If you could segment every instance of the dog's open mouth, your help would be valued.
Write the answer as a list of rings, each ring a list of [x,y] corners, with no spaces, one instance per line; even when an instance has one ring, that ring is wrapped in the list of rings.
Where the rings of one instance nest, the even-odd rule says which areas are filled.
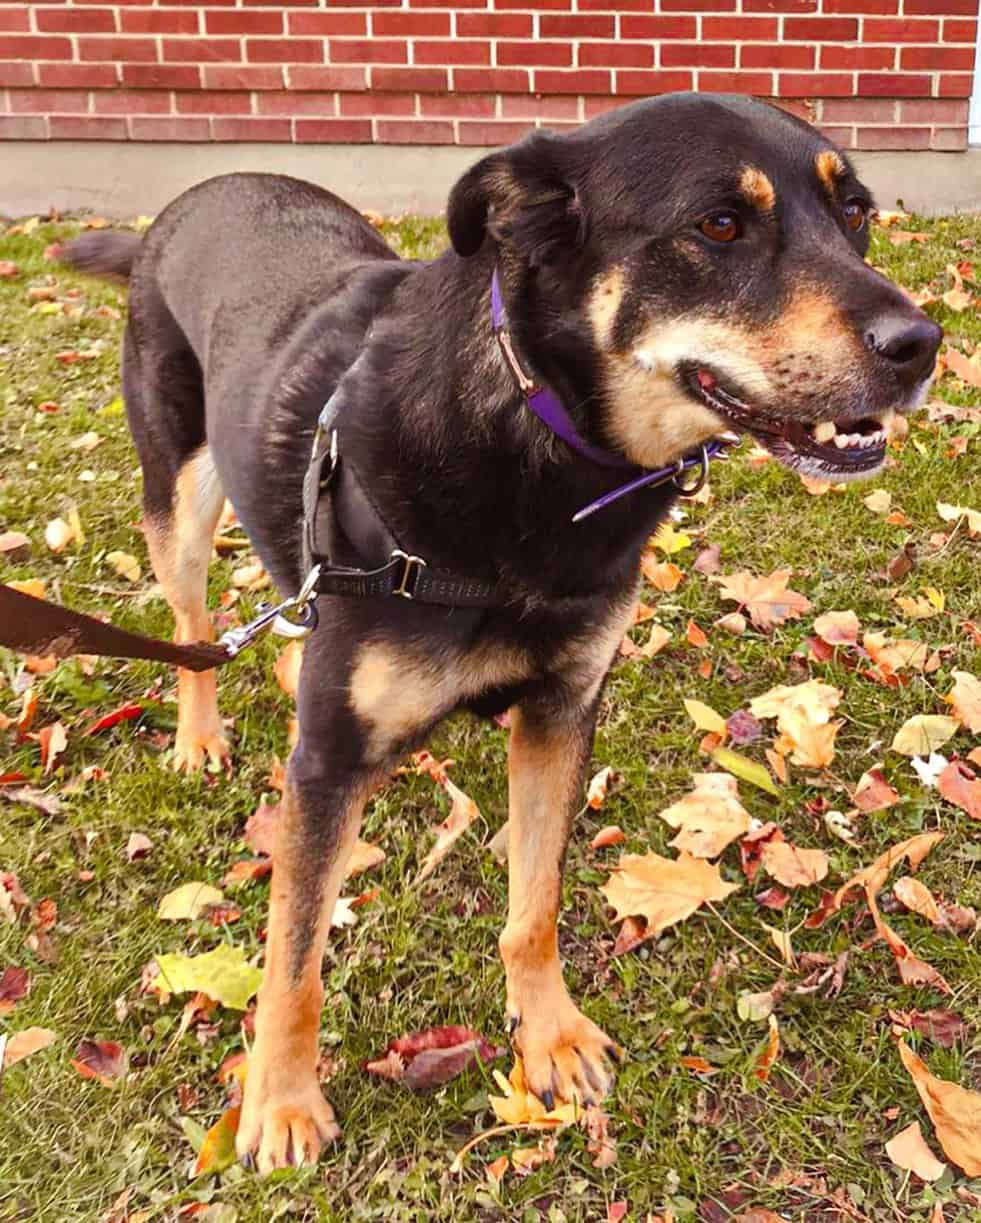
[[[884,463],[891,409],[879,414],[847,414],[810,423],[764,416],[727,390],[712,371],[702,366],[689,364],[682,368],[682,378],[689,392],[738,431],[750,434],[786,464],[812,475],[820,474],[842,478],[872,474]]]

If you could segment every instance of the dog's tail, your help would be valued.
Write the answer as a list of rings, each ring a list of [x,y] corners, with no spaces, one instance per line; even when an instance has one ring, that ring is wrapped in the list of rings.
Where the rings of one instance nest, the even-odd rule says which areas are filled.
[[[113,281],[126,283],[130,276],[134,262],[142,241],[141,236],[135,233],[118,230],[107,230],[86,233],[68,243],[59,254],[59,260],[87,274]]]

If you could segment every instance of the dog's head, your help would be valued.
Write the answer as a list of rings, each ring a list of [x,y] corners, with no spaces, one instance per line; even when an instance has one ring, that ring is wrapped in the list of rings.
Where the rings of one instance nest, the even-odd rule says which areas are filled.
[[[645,101],[611,113],[564,137],[541,131],[479,162],[456,185],[449,201],[448,226],[457,254],[469,256],[492,249],[501,273],[511,330],[523,358],[581,415],[585,431],[647,468],[672,461],[704,440],[732,428],[752,434],[784,462],[806,474],[840,479],[870,474],[883,464],[889,419],[922,403],[933,369],[942,331],[896,287],[864,262],[872,200],[845,156],[813,128],[773,107],[743,98],[681,94]]]

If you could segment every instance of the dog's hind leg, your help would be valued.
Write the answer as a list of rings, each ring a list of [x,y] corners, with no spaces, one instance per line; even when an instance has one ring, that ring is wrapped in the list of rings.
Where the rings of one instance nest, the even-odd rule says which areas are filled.
[[[583,783],[591,746],[596,706],[595,697],[584,707],[561,700],[529,700],[511,711],[509,762],[509,901],[507,922],[499,940],[506,973],[508,1018],[514,1047],[521,1057],[528,1086],[550,1109],[559,1100],[597,1101],[609,1090],[611,1078],[606,1059],[617,1059],[619,1051],[605,1033],[578,1010],[565,988],[559,956],[556,924],[560,903],[562,866],[571,818],[582,801]]]
[[[198,368],[191,352],[175,345],[162,355],[137,353],[134,337],[128,331],[124,343],[124,390],[129,420],[142,464],[144,485],[144,530],[154,571],[175,618],[175,641],[182,642],[208,640],[213,636],[206,603],[208,565],[213,550],[213,535],[225,500],[204,435],[204,413]],[[218,711],[215,671],[196,672],[178,669],[178,723],[173,761],[175,770],[194,771],[208,760],[220,764],[230,754]]]

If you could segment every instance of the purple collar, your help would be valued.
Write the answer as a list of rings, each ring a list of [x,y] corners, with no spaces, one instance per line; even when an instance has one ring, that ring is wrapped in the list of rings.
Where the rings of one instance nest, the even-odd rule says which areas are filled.
[[[683,495],[693,495],[703,486],[707,477],[709,460],[724,450],[725,443],[716,438],[701,446],[697,454],[688,456],[669,466],[654,470],[641,469],[624,457],[594,446],[581,436],[565,407],[554,392],[547,387],[538,386],[526,373],[514,352],[508,327],[498,273],[495,267],[491,284],[491,314],[492,324],[504,357],[526,398],[529,409],[555,434],[580,455],[601,466],[640,472],[637,476],[586,505],[574,515],[572,521],[577,523],[622,497],[641,488],[673,481]],[[687,486],[679,483],[679,476],[693,468],[699,469],[695,482]]]

